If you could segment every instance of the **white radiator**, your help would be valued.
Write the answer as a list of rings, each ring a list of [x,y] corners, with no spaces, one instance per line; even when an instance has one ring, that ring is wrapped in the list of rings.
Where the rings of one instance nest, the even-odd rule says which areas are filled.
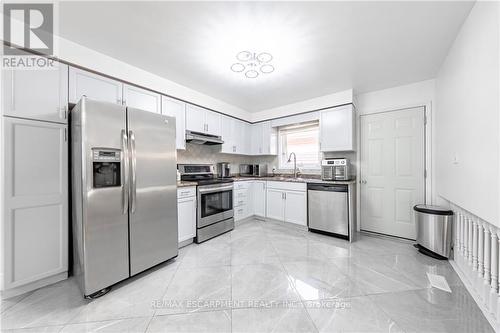
[[[500,330],[500,283],[499,278],[500,256],[500,229],[482,220],[476,216],[451,203],[450,208],[455,212],[454,231],[453,260],[452,265],[457,272],[485,315],[493,326]]]

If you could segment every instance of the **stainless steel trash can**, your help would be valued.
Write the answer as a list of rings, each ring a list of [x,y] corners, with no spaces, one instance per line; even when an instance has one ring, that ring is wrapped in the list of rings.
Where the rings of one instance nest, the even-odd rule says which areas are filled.
[[[451,248],[453,215],[453,211],[442,207],[429,205],[416,205],[414,207],[417,232],[417,246],[420,252],[436,258],[443,259],[449,258]]]

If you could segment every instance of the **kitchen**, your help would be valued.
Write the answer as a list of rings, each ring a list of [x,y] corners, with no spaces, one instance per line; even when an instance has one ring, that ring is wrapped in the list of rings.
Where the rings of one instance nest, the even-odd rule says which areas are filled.
[[[5,59],[53,59],[53,68],[15,69],[2,62],[2,144],[1,330],[76,332],[237,331],[322,331],[463,331],[488,332],[500,329],[499,249],[499,77],[500,5],[496,2],[323,2],[319,3],[179,2],[58,2],[52,7],[31,7],[45,16],[47,8],[57,20],[53,36],[56,42],[51,54],[34,47],[22,51],[23,40],[4,34]],[[443,234],[422,235],[423,223],[450,223]],[[19,4],[4,4],[13,32]],[[440,236],[444,248],[431,248]],[[118,13],[113,26],[109,28],[109,16]]]

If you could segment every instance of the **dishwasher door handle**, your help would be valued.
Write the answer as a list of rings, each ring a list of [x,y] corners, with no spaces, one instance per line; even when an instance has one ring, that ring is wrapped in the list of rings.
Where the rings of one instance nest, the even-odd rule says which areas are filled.
[[[348,192],[348,185],[339,185],[317,184],[313,184],[315,185],[310,184],[307,189],[310,190],[317,191],[321,191],[340,192]]]

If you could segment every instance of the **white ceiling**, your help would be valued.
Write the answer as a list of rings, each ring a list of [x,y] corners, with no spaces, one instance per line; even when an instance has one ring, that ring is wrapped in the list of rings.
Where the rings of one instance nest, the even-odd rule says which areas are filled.
[[[474,3],[468,2],[155,2],[112,2],[60,2],[60,34],[66,38],[118,59],[249,111],[254,112],[352,88],[359,93],[434,78],[450,46]],[[235,58],[236,53],[243,50],[273,53],[276,72],[254,79],[247,79],[229,69]]]

